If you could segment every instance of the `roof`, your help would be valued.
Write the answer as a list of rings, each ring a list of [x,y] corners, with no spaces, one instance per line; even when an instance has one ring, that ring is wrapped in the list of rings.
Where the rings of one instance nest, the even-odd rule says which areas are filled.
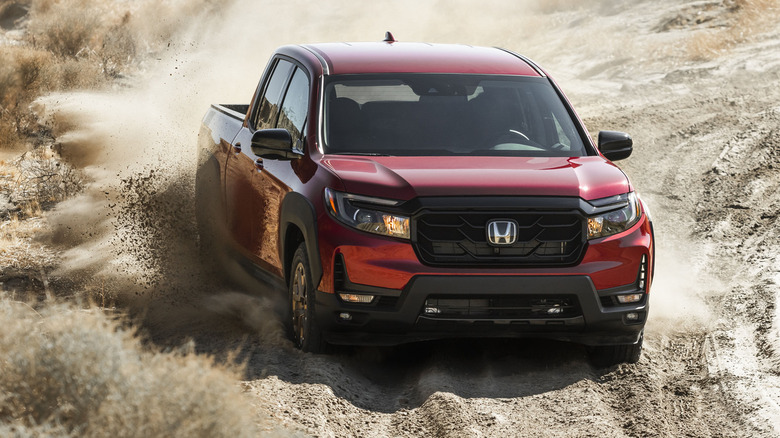
[[[389,42],[369,42],[365,43],[325,43],[302,46],[317,54],[321,61],[327,64],[327,73],[332,74],[380,73],[446,73],[542,76],[541,71],[526,59],[503,49],[463,45]]]

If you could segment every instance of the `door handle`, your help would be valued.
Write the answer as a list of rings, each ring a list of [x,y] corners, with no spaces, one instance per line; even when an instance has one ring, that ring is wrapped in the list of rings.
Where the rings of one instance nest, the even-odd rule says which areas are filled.
[[[237,155],[241,153],[242,150],[241,143],[237,143],[234,145],[232,145],[233,153]]]
[[[254,163],[255,167],[259,173],[261,171],[265,168],[264,167],[263,158],[257,158]]]

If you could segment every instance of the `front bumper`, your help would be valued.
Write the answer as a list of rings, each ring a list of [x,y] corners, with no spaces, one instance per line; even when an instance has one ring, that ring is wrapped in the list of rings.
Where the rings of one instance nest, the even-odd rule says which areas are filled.
[[[515,337],[553,339],[591,345],[631,344],[637,341],[644,326],[648,310],[647,295],[641,302],[631,305],[614,305],[610,297],[617,294],[638,292],[633,285],[601,291],[597,291],[589,277],[584,275],[545,275],[541,276],[507,275],[452,275],[448,276],[422,275],[414,277],[402,291],[372,287],[363,291],[377,296],[372,304],[354,304],[342,302],[337,295],[318,291],[316,297],[316,319],[327,341],[334,344],[367,345],[392,345],[407,342],[456,337]],[[482,303],[518,296],[533,296],[536,302],[553,302],[562,296],[574,298],[577,308],[567,315],[560,316],[547,314],[529,315],[505,313],[499,316],[487,314],[481,309],[470,315],[462,313],[454,317],[425,312],[431,297],[445,297],[453,302],[460,298]],[[634,319],[628,320],[628,314],[634,314]],[[351,289],[360,286],[351,284]],[[346,312],[350,318],[343,318]]]
[[[410,243],[354,231],[344,226],[325,213],[320,219],[320,255],[323,267],[323,275],[316,293],[316,321],[327,341],[334,344],[365,345],[392,345],[408,342],[457,337],[509,337],[554,339],[595,346],[604,345],[631,344],[638,341],[647,318],[649,292],[652,281],[654,253],[651,224],[646,215],[635,225],[624,233],[589,241],[581,259],[577,265],[521,268],[472,266],[455,267],[426,265],[420,262]],[[576,313],[549,314],[515,313],[500,308],[502,303],[530,298],[538,301],[527,305],[538,307],[539,301],[569,299],[575,303]],[[440,298],[451,303],[461,301],[479,304],[476,314],[468,312],[451,315],[425,312],[427,300]],[[370,305],[342,302],[337,292],[372,295],[376,297]],[[643,294],[642,301],[622,306],[613,295]],[[641,263],[645,263],[647,281],[640,286]],[[496,307],[500,307],[497,312],[485,312],[485,307]]]

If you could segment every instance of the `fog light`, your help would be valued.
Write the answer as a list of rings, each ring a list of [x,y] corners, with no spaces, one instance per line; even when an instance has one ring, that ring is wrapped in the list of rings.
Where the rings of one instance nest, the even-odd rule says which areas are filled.
[[[624,304],[634,303],[638,302],[642,300],[643,294],[627,294],[625,295],[617,295],[617,299],[619,303]]]
[[[547,314],[552,315],[562,314],[564,309],[560,307],[552,307],[547,310]]]
[[[350,321],[352,320],[352,316],[350,313],[346,312],[343,312],[339,314],[339,319],[343,321]]]
[[[630,312],[632,313],[627,313],[625,316],[627,321],[638,321],[639,319],[639,314],[635,312]]]
[[[440,314],[441,312],[441,310],[435,307],[425,307],[424,309],[424,313],[427,314]]]
[[[339,295],[342,300],[346,302],[355,303],[363,303],[365,304],[373,302],[374,296],[372,295],[353,294],[347,293],[340,293]]]

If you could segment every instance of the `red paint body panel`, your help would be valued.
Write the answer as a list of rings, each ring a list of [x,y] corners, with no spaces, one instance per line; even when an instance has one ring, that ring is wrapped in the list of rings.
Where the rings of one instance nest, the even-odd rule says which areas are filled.
[[[453,45],[414,43],[326,43],[306,45],[324,58],[328,65],[331,74],[400,73],[450,73],[539,76],[538,72],[527,63],[515,56],[500,49],[462,45]]]
[[[653,252],[651,228],[647,216],[625,233],[591,241],[581,262],[575,266],[547,268],[460,268],[456,269],[425,266],[418,259],[412,247],[407,242],[379,237],[366,233],[357,233],[325,215],[321,223],[323,259],[331,261],[339,253],[344,256],[347,274],[353,283],[399,290],[403,290],[415,275],[585,275],[589,276],[597,290],[602,290],[627,285],[636,281],[640,260],[643,254],[650,258]],[[332,276],[330,281],[322,281],[321,290],[333,293]]]
[[[630,190],[629,182],[624,173],[613,164],[600,157],[420,157],[374,157],[370,158],[326,156],[322,163],[341,177],[347,192],[401,200],[407,200],[419,196],[572,196],[591,200],[623,194]]]

